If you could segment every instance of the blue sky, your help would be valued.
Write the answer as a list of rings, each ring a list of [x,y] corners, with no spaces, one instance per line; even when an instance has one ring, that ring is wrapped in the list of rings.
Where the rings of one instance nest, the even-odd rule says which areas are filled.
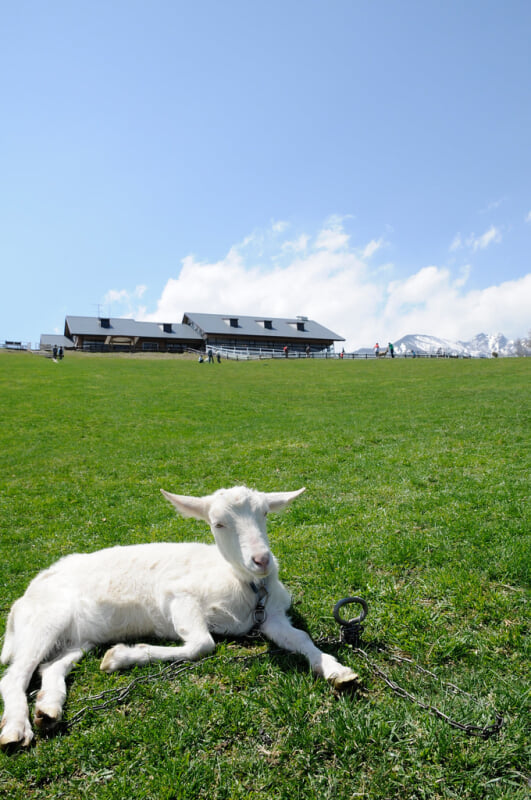
[[[447,0],[342,0],[224,1],[115,0],[18,2],[3,5],[0,32],[0,81],[2,104],[0,135],[0,262],[2,270],[0,338],[38,342],[41,333],[62,332],[66,314],[127,316],[160,321],[180,321],[185,311],[311,317],[340,333],[352,349],[416,332],[466,340],[479,332],[526,336],[531,326],[531,78],[529,60],[531,5],[527,0]]]

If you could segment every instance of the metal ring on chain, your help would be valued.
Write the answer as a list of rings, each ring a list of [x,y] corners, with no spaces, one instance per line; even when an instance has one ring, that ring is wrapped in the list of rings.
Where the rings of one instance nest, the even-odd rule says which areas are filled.
[[[363,598],[356,596],[347,597],[337,602],[333,610],[333,614],[336,621],[339,625],[344,626],[355,624],[361,624],[368,614],[368,607],[367,603]],[[343,606],[355,603],[361,605],[362,610],[359,616],[351,620],[345,620],[340,616],[339,611]]]

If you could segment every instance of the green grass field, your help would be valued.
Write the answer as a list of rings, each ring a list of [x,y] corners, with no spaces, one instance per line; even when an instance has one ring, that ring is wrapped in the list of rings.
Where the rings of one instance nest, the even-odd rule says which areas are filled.
[[[529,593],[530,359],[258,362],[203,365],[187,360],[69,355],[59,364],[32,354],[0,353],[1,436],[0,441],[0,634],[10,607],[36,573],[66,553],[147,541],[210,540],[203,523],[177,518],[158,490],[198,495],[241,482],[266,491],[308,488],[288,511],[270,518],[271,545],[281,564],[281,576],[293,595],[293,618],[316,638],[339,635],[331,611],[336,600],[355,592],[370,603],[363,637],[367,653],[409,690],[457,718],[482,725],[492,721],[495,708],[505,716],[501,735],[487,741],[469,737],[390,691],[347,645],[329,647],[363,676],[365,694],[337,696],[327,683],[312,676],[302,658],[269,653],[265,643],[221,641],[214,657],[183,673],[138,683],[124,701],[85,714],[74,726],[49,739],[40,738],[28,752],[0,753],[0,798],[52,798],[145,799],[250,798],[405,800],[435,798],[527,798],[531,784],[529,648]],[[71,674],[65,719],[72,718],[93,695],[161,671],[157,665],[111,676],[99,672],[99,652],[89,654]],[[388,661],[389,653],[404,654],[474,695],[474,700],[451,696],[440,682]]]

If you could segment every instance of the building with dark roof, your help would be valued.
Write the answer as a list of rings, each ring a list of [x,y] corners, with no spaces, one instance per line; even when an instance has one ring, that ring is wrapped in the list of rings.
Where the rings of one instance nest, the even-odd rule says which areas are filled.
[[[249,316],[191,313],[184,313],[183,323],[191,328],[201,336],[207,347],[222,349],[233,348],[258,348],[279,351],[286,345],[292,352],[304,352],[309,347],[312,352],[332,350],[335,342],[345,341],[342,337],[314,321],[302,316],[291,318],[277,318],[262,316]]]
[[[188,348],[199,350],[203,348],[203,340],[200,334],[186,324],[172,323],[138,322],[132,319],[100,317],[67,316],[65,320],[64,336],[73,342],[73,346],[79,350],[98,352],[116,351],[139,352],[182,352]]]
[[[40,351],[52,351],[54,346],[61,347],[65,350],[74,349],[75,347],[74,342],[69,338],[63,335],[49,334],[42,334],[40,337]]]
[[[41,350],[51,350],[55,344],[60,347],[93,352],[183,352],[188,349],[203,350],[209,348],[226,351],[237,350],[259,351],[273,355],[287,347],[290,353],[327,353],[333,351],[334,343],[345,341],[342,337],[316,322],[305,317],[283,318],[194,313],[184,313],[182,323],[139,322],[132,319],[106,317],[66,316],[63,336],[42,334],[40,342]]]

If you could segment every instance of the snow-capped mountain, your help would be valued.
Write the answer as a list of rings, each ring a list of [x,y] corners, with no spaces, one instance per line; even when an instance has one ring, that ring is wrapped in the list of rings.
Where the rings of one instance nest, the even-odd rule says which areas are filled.
[[[407,335],[394,343],[395,352],[402,354],[414,351],[418,354],[435,354],[440,353],[448,355],[453,355],[479,357],[491,356],[494,351],[501,356],[512,356],[516,354],[515,342],[508,340],[503,334],[499,333],[491,335],[480,333],[469,341],[455,341],[428,335],[417,334]]]
[[[512,340],[508,340],[503,334],[499,333],[489,335],[481,333],[469,341],[456,341],[429,335],[419,334],[413,334],[407,335],[394,342],[395,353],[401,355],[411,355],[413,352],[418,355],[438,355],[476,357],[490,357],[494,352],[501,356],[512,356],[517,355],[516,343]],[[373,348],[361,348],[357,353],[374,353]],[[380,342],[380,349],[381,353],[387,346],[387,342]]]

